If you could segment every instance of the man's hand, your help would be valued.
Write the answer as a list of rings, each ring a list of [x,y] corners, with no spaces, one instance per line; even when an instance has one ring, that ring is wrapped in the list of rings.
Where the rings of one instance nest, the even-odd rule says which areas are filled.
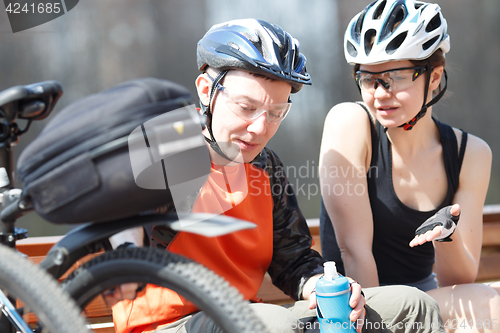
[[[123,284],[118,287],[109,290],[104,293],[103,296],[107,305],[110,307],[123,300],[132,300],[136,298],[137,291],[141,289],[138,283],[126,283],[128,284]]]
[[[118,249],[122,247],[132,247],[143,246],[144,235],[144,231],[143,227],[137,227],[132,229],[128,229],[114,235],[109,238],[110,243],[113,249]],[[110,307],[123,300],[131,300],[136,298],[137,292],[143,289],[138,283],[127,283],[106,291],[103,295],[107,305]]]
[[[353,309],[350,314],[349,319],[353,322],[357,322],[356,329],[357,333],[361,333],[365,316],[365,299],[361,292],[361,287],[358,283],[351,279],[350,287],[351,285],[351,296],[349,302],[349,304]],[[309,297],[309,309],[315,309],[317,304],[315,292],[312,292]]]
[[[409,244],[410,247],[414,247],[434,240],[439,241],[451,241],[450,237],[455,230],[460,214],[460,206],[456,204],[454,205],[445,207],[441,209],[433,216],[424,222],[415,232],[415,237]]]
[[[350,320],[357,323],[356,328],[356,332],[361,333],[365,316],[365,300],[364,296],[361,292],[361,286],[355,281],[351,283],[351,295],[350,299],[349,304],[353,309],[350,315]]]

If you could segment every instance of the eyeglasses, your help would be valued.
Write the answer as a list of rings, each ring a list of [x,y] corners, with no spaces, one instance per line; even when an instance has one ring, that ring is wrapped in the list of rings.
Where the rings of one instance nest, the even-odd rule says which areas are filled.
[[[256,119],[266,112],[266,119],[268,123],[275,124],[280,123],[287,115],[292,105],[291,100],[287,103],[275,103],[269,104],[258,101],[248,96],[240,94],[234,94],[228,91],[228,89],[220,84],[217,84],[217,89],[222,92],[222,94],[226,100],[226,105],[234,114],[243,119],[249,121]]]
[[[381,72],[357,71],[355,77],[356,82],[362,91],[373,94],[380,84],[385,89],[392,92],[398,92],[409,88],[419,76],[427,71],[426,66],[417,66],[415,67],[411,67],[399,68]]]

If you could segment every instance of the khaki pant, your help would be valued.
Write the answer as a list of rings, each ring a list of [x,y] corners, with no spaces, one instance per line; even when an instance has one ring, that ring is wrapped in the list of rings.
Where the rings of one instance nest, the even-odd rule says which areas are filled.
[[[384,286],[386,287],[368,288],[363,290],[366,297],[366,317],[363,328],[364,333],[378,332],[389,333],[445,333],[437,304],[431,297],[416,288],[404,286]],[[250,305],[254,312],[266,325],[271,333],[306,333],[319,332],[319,324],[316,318],[316,311],[308,309],[309,301],[299,301],[287,306],[280,306],[271,304],[255,303]],[[159,328],[156,332],[161,333],[223,333],[204,312],[199,312]]]

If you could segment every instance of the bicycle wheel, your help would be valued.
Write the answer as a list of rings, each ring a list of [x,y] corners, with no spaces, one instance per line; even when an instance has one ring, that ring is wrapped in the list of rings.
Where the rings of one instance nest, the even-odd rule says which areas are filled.
[[[229,285],[229,283],[205,267],[176,254],[163,250],[152,248],[126,248],[105,253],[91,260],[72,273],[63,283],[63,287],[85,311],[91,301],[106,304],[101,294],[122,284],[129,283],[152,284],[173,290],[193,303],[202,311],[206,313],[220,328],[229,333],[240,333],[267,332],[267,328],[263,325],[237,290]]]
[[[0,314],[0,332],[24,332],[63,333],[72,332],[89,333],[86,323],[74,301],[62,290],[55,280],[44,271],[8,247],[0,245],[0,285],[2,301],[7,301],[2,307]],[[19,323],[15,330],[7,318],[15,318],[19,318]],[[7,308],[12,305],[11,311]]]

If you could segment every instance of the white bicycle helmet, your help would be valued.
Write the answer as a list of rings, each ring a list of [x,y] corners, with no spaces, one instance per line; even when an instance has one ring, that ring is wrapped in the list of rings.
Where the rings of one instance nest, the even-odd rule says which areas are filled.
[[[397,60],[426,60],[426,82],[422,107],[418,114],[407,122],[399,126],[407,130],[411,130],[420,118],[425,116],[427,109],[434,104],[443,96],[447,86],[447,74],[445,69],[443,73],[446,81],[445,87],[426,105],[430,77],[433,67],[428,59],[436,50],[441,49],[444,54],[450,50],[450,38],[447,32],[447,23],[443,16],[439,5],[415,0],[378,0],[373,2],[353,18],[346,29],[344,41],[344,51],[347,62],[351,64],[375,64]]]
[[[447,33],[447,23],[443,16],[439,5],[415,0],[378,0],[373,2],[351,20],[345,33],[344,44],[344,51],[347,62],[353,64],[375,64],[395,60],[420,60],[428,58],[439,48],[446,54],[450,48],[450,39]]]

